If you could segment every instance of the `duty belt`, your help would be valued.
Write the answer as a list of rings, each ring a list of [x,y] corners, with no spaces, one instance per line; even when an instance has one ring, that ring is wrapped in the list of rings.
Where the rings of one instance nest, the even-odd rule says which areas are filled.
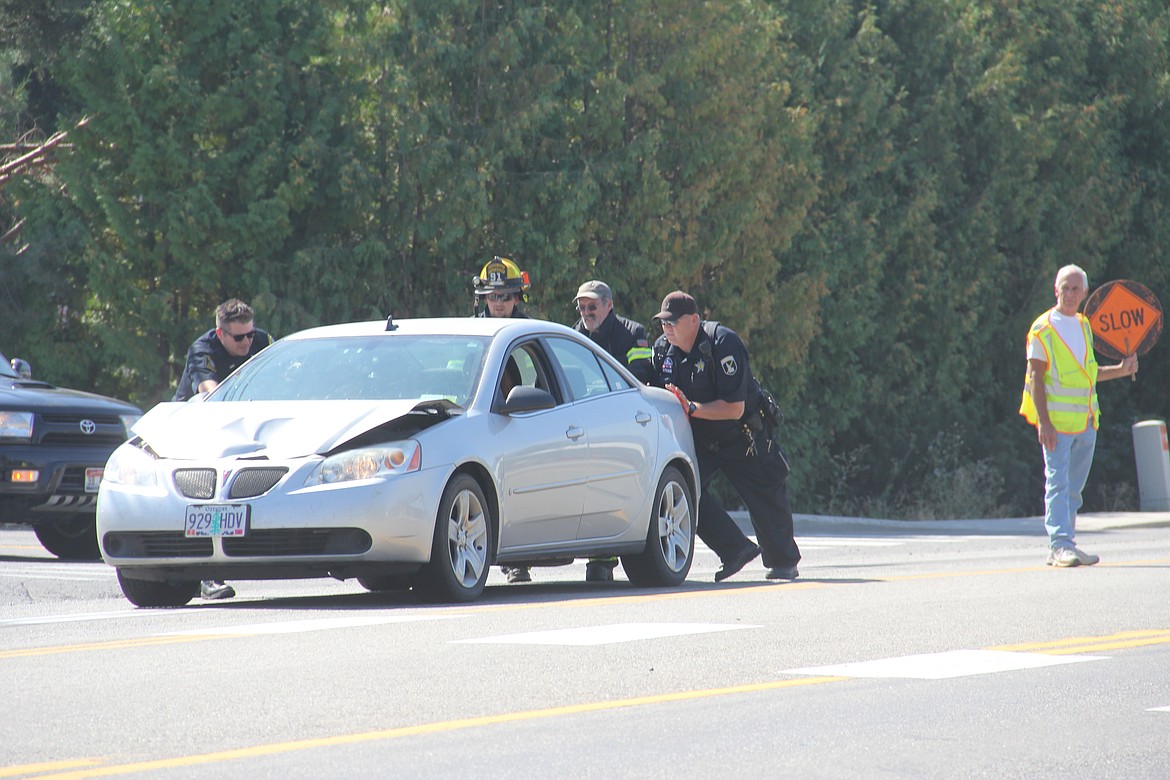
[[[728,435],[718,440],[704,442],[703,445],[709,452],[720,452],[733,446],[743,446],[745,439],[745,432],[742,425]]]

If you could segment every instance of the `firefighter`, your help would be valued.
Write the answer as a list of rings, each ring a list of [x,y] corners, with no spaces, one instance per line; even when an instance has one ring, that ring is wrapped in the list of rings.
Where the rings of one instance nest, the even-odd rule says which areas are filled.
[[[520,309],[520,303],[528,301],[526,291],[531,287],[527,272],[521,270],[511,258],[496,256],[484,265],[479,275],[473,278],[474,289],[476,297],[485,301],[484,309],[477,313],[475,317],[508,318],[530,318]],[[522,583],[532,581],[529,567],[500,566],[501,570],[505,575],[509,583]]]
[[[495,256],[492,260],[485,264],[473,281],[476,298],[485,300],[485,308],[474,316],[481,317],[504,318],[529,318],[521,309],[519,304],[528,302],[527,291],[530,287],[529,275],[507,257]]]

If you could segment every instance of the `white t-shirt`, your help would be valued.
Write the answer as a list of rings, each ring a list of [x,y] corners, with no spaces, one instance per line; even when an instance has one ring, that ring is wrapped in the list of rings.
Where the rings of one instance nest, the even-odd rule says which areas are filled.
[[[1083,328],[1079,320],[1074,316],[1067,316],[1054,309],[1049,316],[1049,322],[1055,329],[1058,335],[1083,367],[1087,352]],[[1047,356],[1039,340],[1029,335],[1027,347],[1027,358],[1041,360],[1047,364]]]

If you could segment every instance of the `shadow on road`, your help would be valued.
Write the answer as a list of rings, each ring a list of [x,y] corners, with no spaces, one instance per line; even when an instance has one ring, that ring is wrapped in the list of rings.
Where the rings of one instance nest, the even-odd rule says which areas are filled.
[[[241,594],[244,598],[225,601],[194,601],[185,608],[247,610],[288,608],[302,610],[360,610],[390,607],[447,611],[488,607],[504,607],[523,608],[530,605],[569,602],[608,601],[617,599],[650,597],[667,598],[698,594],[714,594],[759,589],[780,589],[804,584],[833,585],[878,583],[881,579],[824,577],[801,579],[789,582],[760,581],[735,583],[714,583],[688,582],[677,588],[640,588],[625,582],[603,583],[565,582],[488,585],[479,599],[465,604],[429,602],[417,596],[411,591],[247,598],[246,588]]]

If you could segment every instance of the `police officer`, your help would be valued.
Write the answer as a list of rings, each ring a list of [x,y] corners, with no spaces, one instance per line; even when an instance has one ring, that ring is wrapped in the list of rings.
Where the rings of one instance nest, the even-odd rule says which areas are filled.
[[[210,392],[240,365],[272,343],[272,337],[266,332],[253,326],[254,314],[252,308],[242,301],[233,298],[221,303],[216,310],[216,327],[203,334],[191,345],[187,353],[184,370],[172,400],[184,402],[200,392]]]
[[[272,337],[266,332],[254,327],[254,312],[248,304],[234,298],[221,303],[216,309],[216,327],[196,339],[187,352],[185,367],[172,401],[186,401],[198,393],[212,391],[238,367],[272,343]],[[221,581],[206,580],[201,582],[201,597],[208,599],[227,599],[236,595],[233,587]]]
[[[653,381],[652,350],[649,345],[647,331],[641,324],[616,314],[614,310],[612,289],[603,281],[591,280],[581,285],[576,293],[575,302],[580,318],[573,329],[586,335],[629,369],[642,382],[648,384]]]
[[[573,328],[587,336],[624,365],[642,382],[649,384],[653,381],[652,350],[649,345],[646,329],[639,323],[616,314],[614,310],[612,290],[605,282],[591,279],[580,286],[575,296],[575,305],[580,318]],[[618,562],[616,557],[590,559],[586,566],[586,581],[608,582],[613,580],[613,572]]]
[[[653,359],[656,379],[678,396],[691,420],[703,490],[699,506],[698,536],[721,558],[722,566],[714,578],[719,582],[735,574],[762,552],[768,579],[792,580],[798,576],[799,550],[794,538],[793,520],[786,485],[789,467],[775,440],[774,420],[764,421],[765,397],[751,372],[746,348],[736,333],[716,322],[702,322],[695,299],[683,291],[669,293],[654,318],[661,322],[664,334],[655,344]],[[759,546],[748,540],[707,488],[714,474],[721,469],[746,504]]]
[[[510,258],[496,256],[484,265],[479,275],[473,279],[476,298],[485,301],[485,308],[474,316],[496,318],[529,318],[519,307],[520,302],[527,302],[527,290],[531,287],[527,272],[521,270]]]

